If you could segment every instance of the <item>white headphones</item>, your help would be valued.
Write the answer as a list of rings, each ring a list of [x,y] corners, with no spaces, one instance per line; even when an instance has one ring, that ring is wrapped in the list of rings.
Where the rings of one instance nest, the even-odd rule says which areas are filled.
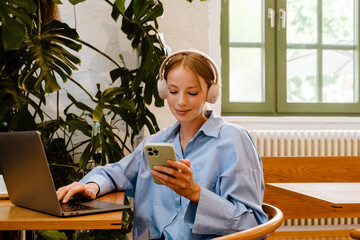
[[[210,65],[212,66],[214,77],[214,82],[209,86],[207,96],[207,102],[211,103],[215,103],[219,95],[220,90],[219,77],[219,71],[217,66],[214,60],[209,56],[204,53],[197,50],[182,50],[171,54],[163,61],[160,67],[159,72],[160,79],[158,80],[157,85],[158,91],[160,98],[165,99],[166,99],[166,83],[167,85],[164,75],[164,71],[165,67],[170,60],[176,55],[186,53],[195,53],[200,55],[209,61]]]

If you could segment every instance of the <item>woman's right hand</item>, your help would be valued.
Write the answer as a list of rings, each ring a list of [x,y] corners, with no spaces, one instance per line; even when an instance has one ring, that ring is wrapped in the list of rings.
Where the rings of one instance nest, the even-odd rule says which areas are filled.
[[[74,182],[66,186],[60,187],[57,191],[57,195],[59,202],[61,199],[63,203],[67,203],[70,199],[70,198],[76,194],[80,194],[89,199],[95,199],[99,190],[99,186],[95,183],[91,182],[86,184],[83,184],[78,182]]]

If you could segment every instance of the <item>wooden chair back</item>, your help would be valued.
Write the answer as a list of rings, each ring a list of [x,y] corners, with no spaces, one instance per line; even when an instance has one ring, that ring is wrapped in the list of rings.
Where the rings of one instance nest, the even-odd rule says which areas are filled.
[[[281,225],[283,221],[283,214],[281,210],[280,209],[269,204],[263,203],[262,207],[264,211],[268,216],[269,220],[267,222],[252,228],[227,235],[215,238],[212,240],[251,240],[263,237],[265,238],[268,234],[274,231],[281,226]]]
[[[351,229],[350,232],[350,236],[354,239],[360,239],[360,228],[356,229]]]

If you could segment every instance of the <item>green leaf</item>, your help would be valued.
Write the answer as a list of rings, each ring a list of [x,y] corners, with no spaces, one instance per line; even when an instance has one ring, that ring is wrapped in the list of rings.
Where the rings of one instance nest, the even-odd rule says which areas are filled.
[[[126,13],[125,12],[125,0],[115,0],[115,3],[114,3],[117,8],[120,12],[122,14]]]
[[[30,1],[12,0],[10,5],[9,1],[0,1],[0,21],[2,28],[2,44],[5,51],[18,49],[25,36],[25,27],[28,26],[31,30],[32,26],[32,22],[30,17],[26,11],[33,13],[36,11],[36,6],[34,2]]]
[[[79,39],[79,36],[75,29],[70,28],[67,24],[54,19],[49,22],[45,24],[44,28],[43,32],[44,31],[43,35],[49,34],[52,36],[62,36],[75,40]]]
[[[61,67],[68,75],[71,75],[72,73],[71,68],[62,61],[56,58],[53,59],[54,63],[50,65],[53,66],[55,68],[56,66],[57,65],[57,66]],[[57,68],[56,71],[57,73],[61,72],[63,71],[59,68]],[[67,77],[65,74],[64,75]],[[56,64],[55,66],[54,64]]]
[[[115,21],[117,21],[120,15],[120,12],[116,5],[114,4],[112,9],[111,16]]]
[[[137,31],[141,30],[138,24],[134,21],[130,21],[127,19],[132,19],[134,13],[133,10],[133,1],[131,1],[128,7],[125,12],[125,14],[126,18],[123,18],[122,21],[121,30],[126,34],[128,39],[132,39],[135,35]]]
[[[17,113],[14,117],[11,123],[10,128],[13,131],[21,131],[36,130],[36,125],[35,120],[31,115],[28,109],[24,107],[20,108],[19,108]]]
[[[62,240],[66,240],[67,238],[65,232],[60,232],[56,230],[41,230],[36,232],[42,237],[46,239],[51,239]]]
[[[27,96],[25,101],[29,103],[33,108],[36,113],[37,113],[40,118],[41,122],[42,121],[44,120],[44,116],[42,111],[41,109],[41,105],[37,103],[30,98],[29,99]]]
[[[54,42],[58,42],[58,43],[68,47],[69,48],[73,50],[78,52],[79,51],[81,50],[82,46],[81,44],[78,44],[75,42],[66,38],[61,37],[57,37],[55,34],[55,37],[53,39]]]
[[[121,108],[114,106],[107,106],[108,109],[110,109],[116,114],[120,116],[122,120],[123,120],[135,131],[137,131],[139,127],[140,129],[139,123],[136,118],[136,114],[134,114],[130,113],[122,108]]]
[[[37,9],[37,8],[36,4],[32,1],[16,0],[11,0],[12,3],[15,4],[20,7],[27,10],[27,11],[31,13],[35,13]]]
[[[149,9],[148,10],[144,16],[142,16],[141,21],[143,23],[145,23],[149,21],[153,21],[155,20],[163,14],[163,8],[162,4],[158,4],[160,5],[155,5],[155,6]]]
[[[121,78],[125,73],[126,75],[127,70],[124,68],[117,68],[111,71],[110,72],[110,76],[112,80],[112,82],[114,82],[119,78]]]
[[[138,47],[140,43],[140,42],[144,35],[143,34],[141,31],[138,31],[133,39],[131,43],[131,45],[134,49]]]
[[[136,113],[136,110],[134,101],[127,99],[122,99],[115,102],[119,105],[119,107],[127,110],[131,113]]]
[[[140,21],[144,16],[149,9],[151,8],[153,4],[150,3],[150,1],[138,0],[133,0],[133,7],[135,19],[140,22]]]
[[[101,103],[102,102],[106,102],[110,101],[116,96],[120,94],[124,94],[129,92],[130,91],[124,88],[119,87],[115,87],[113,88],[109,88],[105,90],[100,98]]]
[[[84,150],[80,158],[79,164],[79,168],[84,170],[87,169],[87,165],[89,161],[91,158],[92,154],[93,154],[91,150],[91,145],[92,147],[91,143],[89,143]]]
[[[47,93],[51,93],[60,90],[61,88],[57,82],[55,77],[48,68],[43,70],[41,70],[41,72],[35,85],[34,88],[35,91],[40,92],[42,85],[43,79],[45,82],[45,92]]]
[[[154,134],[155,132],[155,128],[154,130],[153,126],[149,120],[150,119],[145,118],[144,121],[145,121],[145,125],[146,125],[150,133],[150,134]]]
[[[8,13],[6,13],[10,16],[14,16],[17,17],[12,19],[20,19],[22,23],[24,23],[29,27],[31,28],[32,27],[32,23],[31,19],[28,14],[27,14],[21,9],[14,8],[9,6],[7,9]]]
[[[71,94],[67,93],[67,97],[73,102],[71,103],[74,103],[76,107],[82,110],[87,111],[91,113],[93,112],[93,109],[85,104],[76,100]]]
[[[155,130],[156,132],[160,130],[158,126],[156,118],[154,114],[150,111],[148,110],[150,109],[146,108],[145,111],[146,116],[151,120],[152,124],[155,128]]]
[[[80,64],[80,59],[68,51],[66,48],[69,48],[73,50],[79,50],[81,46],[73,41],[78,39],[78,35],[75,30],[70,28],[67,24],[62,23],[56,20],[52,20],[43,27],[44,31],[39,35],[36,28],[34,33],[25,38],[22,47],[24,53],[22,59],[23,63],[26,67],[22,67],[19,79],[19,86],[26,91],[33,91],[50,93],[59,90],[60,86],[57,81],[56,74],[59,74],[65,83],[67,79],[71,74],[73,70],[77,70],[76,64]],[[38,78],[34,85],[30,85],[30,79],[34,77]],[[39,77],[35,75],[39,73]]]
[[[87,1],[85,0],[69,0],[69,2],[74,5],[75,5],[82,2]]]
[[[25,35],[25,30],[23,26],[17,21],[11,18],[7,17],[6,18],[2,20],[2,44],[5,51],[18,49]]]
[[[68,124],[70,128],[70,131],[73,132],[77,130],[81,131],[84,135],[90,137],[91,135],[91,127],[88,122],[84,119],[74,114],[67,114],[66,119],[66,124]]]
[[[99,105],[101,104],[98,104],[95,109],[92,115],[94,121],[101,121],[104,115],[103,110],[103,108]]]
[[[8,117],[10,111],[13,110],[14,106],[16,106],[16,100],[15,102],[14,98],[10,97],[11,98],[5,99],[5,101],[0,101],[0,123],[5,122],[6,122],[6,118]]]

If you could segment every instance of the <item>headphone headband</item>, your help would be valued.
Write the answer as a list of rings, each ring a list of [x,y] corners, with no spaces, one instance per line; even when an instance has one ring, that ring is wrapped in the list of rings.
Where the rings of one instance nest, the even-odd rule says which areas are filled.
[[[213,70],[214,76],[214,81],[210,86],[208,92],[208,97],[207,101],[210,103],[215,103],[218,97],[219,93],[220,86],[219,81],[219,71],[217,65],[213,59],[211,57],[204,53],[200,51],[193,49],[190,49],[186,50],[181,50],[173,53],[166,57],[166,58],[162,63],[159,70],[159,74],[160,78],[158,82],[158,87],[159,95],[162,99],[166,99],[166,82],[164,74],[165,74],[165,68],[169,61],[175,56],[180,54],[189,53],[194,53],[198,54],[206,59],[210,64]]]
[[[186,49],[188,50],[183,50],[177,51],[173,53],[166,57],[166,58],[162,63],[159,70],[160,78],[161,80],[165,80],[164,75],[164,73],[165,67],[170,60],[176,55],[187,53],[195,53],[200,55],[210,62],[209,63],[213,69],[214,73],[214,83],[218,84],[219,72],[217,65],[213,59],[208,55],[198,50],[192,49]]]

